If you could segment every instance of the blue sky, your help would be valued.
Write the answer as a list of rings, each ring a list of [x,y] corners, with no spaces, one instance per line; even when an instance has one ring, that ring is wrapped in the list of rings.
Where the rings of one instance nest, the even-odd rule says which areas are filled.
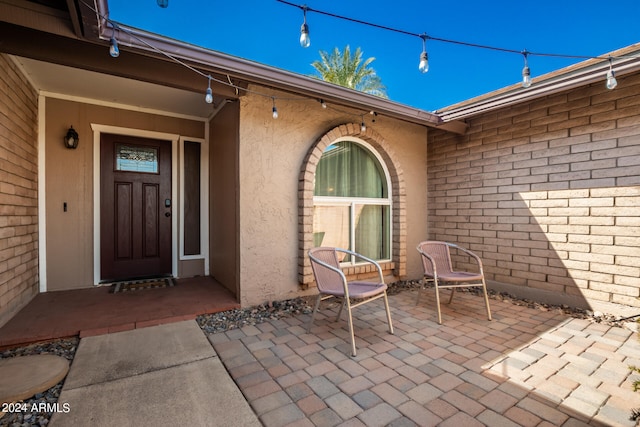
[[[417,70],[422,44],[421,39],[337,19],[311,12],[307,16],[312,45],[304,50],[298,42],[303,16],[302,10],[271,0],[170,0],[167,9],[159,8],[154,0],[109,0],[110,18],[119,22],[182,41],[305,75],[315,74],[310,63],[319,58],[319,50],[331,51],[336,47],[361,48],[365,58],[376,57],[372,65],[387,88],[388,95],[394,101],[431,111],[519,82],[523,65],[522,55],[461,46],[431,40],[427,42],[430,70],[424,75]],[[424,33],[434,37],[522,51],[574,55],[597,56],[640,41],[640,27],[637,22],[640,11],[640,0],[620,0],[613,2],[585,0],[491,1],[466,0],[432,2],[421,0],[370,0],[366,2],[351,0],[288,0],[293,3],[339,15],[419,34]],[[535,85],[535,77],[581,61],[576,59],[529,56],[529,64]]]

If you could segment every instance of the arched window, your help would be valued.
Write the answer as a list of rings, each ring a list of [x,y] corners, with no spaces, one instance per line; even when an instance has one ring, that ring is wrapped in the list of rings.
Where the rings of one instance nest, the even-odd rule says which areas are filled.
[[[391,233],[392,203],[389,174],[378,154],[364,141],[353,138],[344,138],[337,141],[326,148],[318,164],[315,175],[313,222],[314,246],[333,246],[349,249],[376,260],[383,261],[391,259]]]

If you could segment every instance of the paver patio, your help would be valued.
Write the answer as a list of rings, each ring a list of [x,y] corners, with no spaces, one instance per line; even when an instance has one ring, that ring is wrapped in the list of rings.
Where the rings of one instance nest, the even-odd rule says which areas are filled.
[[[209,339],[229,372],[265,426],[431,426],[578,426],[583,425],[632,426],[636,423],[630,420],[631,408],[640,408],[640,394],[632,391],[633,376],[627,366],[640,364],[640,343],[634,331],[570,317],[557,310],[544,311],[497,300],[490,300],[494,321],[487,321],[481,297],[468,293],[459,293],[451,306],[443,304],[443,325],[437,325],[433,292],[424,292],[419,306],[415,306],[416,290],[406,290],[390,297],[395,335],[389,335],[382,301],[366,305],[353,312],[358,356],[351,358],[346,320],[333,323],[338,305],[323,305],[310,334],[305,329],[310,315],[303,315],[209,335]]]

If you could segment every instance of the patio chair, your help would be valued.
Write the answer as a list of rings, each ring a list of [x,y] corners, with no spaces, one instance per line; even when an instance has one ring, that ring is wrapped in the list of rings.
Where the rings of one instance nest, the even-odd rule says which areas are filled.
[[[386,290],[387,286],[384,282],[380,265],[375,261],[355,252],[344,249],[329,247],[319,247],[310,250],[308,253],[319,292],[311,318],[307,328],[307,333],[313,324],[314,318],[321,301],[335,297],[343,300],[335,320],[339,320],[344,307],[347,306],[348,324],[352,349],[352,356],[356,357],[356,350],[352,314],[352,309],[383,297],[390,333],[394,334]],[[352,281],[348,282],[340,267],[338,255],[339,252],[350,255],[373,265],[377,269],[378,281]]]
[[[440,289],[451,289],[451,294],[449,300],[451,304],[456,288],[475,287],[481,287],[483,292],[488,320],[492,320],[482,263],[479,257],[471,251],[452,243],[437,241],[424,241],[418,245],[417,250],[421,255],[424,271],[424,275],[422,283],[419,289],[416,304],[419,303],[420,295],[426,282],[433,281],[435,289],[438,321],[442,325],[442,319],[440,305]],[[471,272],[465,271],[454,271],[451,259],[450,248],[456,249],[467,255],[477,263],[478,271]]]

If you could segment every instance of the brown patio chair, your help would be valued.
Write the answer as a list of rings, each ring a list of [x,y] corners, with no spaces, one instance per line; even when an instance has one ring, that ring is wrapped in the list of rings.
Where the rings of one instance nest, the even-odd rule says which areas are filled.
[[[385,305],[390,334],[394,334],[386,290],[387,286],[384,282],[381,266],[375,261],[355,252],[344,249],[329,247],[319,247],[310,250],[308,253],[319,293],[315,305],[307,330],[310,330],[321,301],[335,297],[343,300],[335,320],[339,320],[343,309],[346,305],[348,316],[348,324],[352,348],[352,356],[356,357],[356,348],[353,328],[352,309],[382,297]],[[339,265],[338,252],[345,253],[371,264],[378,270],[378,281],[352,281],[348,282]]]
[[[483,291],[488,319],[492,320],[483,270],[482,262],[478,256],[472,252],[464,248],[452,243],[437,241],[424,241],[418,245],[417,250],[421,255],[424,271],[424,275],[422,283],[419,289],[416,304],[419,304],[420,294],[426,282],[432,281],[434,283],[438,318],[438,323],[442,325],[439,290],[447,288],[451,289],[451,294],[449,300],[451,304],[456,288],[475,287],[481,287]],[[452,264],[450,252],[450,248],[456,249],[467,255],[477,263],[478,271],[471,272],[463,271],[454,271]]]

